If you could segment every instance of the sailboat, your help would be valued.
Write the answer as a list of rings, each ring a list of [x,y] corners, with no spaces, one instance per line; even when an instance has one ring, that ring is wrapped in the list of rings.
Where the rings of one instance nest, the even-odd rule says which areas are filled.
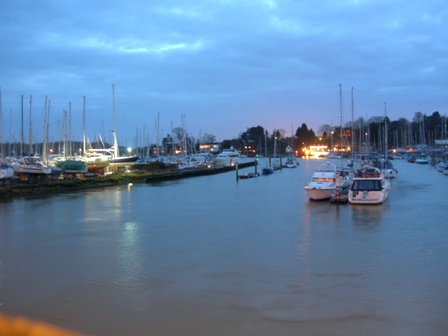
[[[286,168],[295,168],[298,166],[298,162],[295,160],[293,156],[294,140],[293,126],[291,124],[291,146],[288,145],[285,150],[288,155],[289,155],[285,165]]]
[[[102,169],[106,168],[102,166],[104,156],[108,158],[109,166],[114,167],[121,167],[129,165],[133,165],[140,157],[136,155],[128,156],[120,156],[116,128],[116,113],[115,104],[114,85],[112,85],[113,115],[113,139],[114,143],[112,147],[107,149],[91,149],[85,154],[91,158],[101,166],[101,170]],[[91,167],[89,165],[89,171],[91,171]]]
[[[265,148],[265,152],[266,166],[262,168],[262,175],[269,175],[274,173],[274,169],[270,164],[269,159],[267,156],[267,150],[266,135],[266,131],[264,130]]]
[[[382,173],[384,177],[389,179],[391,178],[395,178],[397,173],[397,170],[393,167],[392,163],[388,160],[388,141],[386,111],[386,103],[384,103],[385,109],[385,114],[384,112],[385,118],[384,122],[385,124],[385,152],[384,163],[382,168]]]
[[[113,145],[114,152],[113,156],[109,161],[111,165],[115,164],[115,165],[119,164],[123,165],[124,164],[132,164],[136,162],[138,160],[139,156],[135,155],[131,156],[120,156],[119,151],[119,147],[117,138],[116,125],[116,113],[115,104],[114,89],[114,85],[112,85],[113,108],[113,118],[114,128],[113,132],[114,146]]]

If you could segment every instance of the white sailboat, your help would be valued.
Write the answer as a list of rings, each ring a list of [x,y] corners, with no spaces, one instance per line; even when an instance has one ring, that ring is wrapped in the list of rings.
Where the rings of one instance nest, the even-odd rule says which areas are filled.
[[[47,175],[52,173],[52,169],[46,166],[36,157],[21,157],[16,161],[11,164],[11,166],[16,174],[45,174]]]
[[[266,136],[266,132],[264,128],[263,127],[264,132],[265,146],[265,157],[266,163],[265,167],[262,168],[262,175],[269,175],[274,173],[274,169],[270,164],[269,159],[267,156],[267,147]]]
[[[113,151],[113,156],[109,161],[111,165],[120,165],[131,164],[135,163],[138,159],[139,157],[135,155],[129,156],[120,156],[119,151],[119,147],[117,138],[116,125],[116,111],[115,104],[114,85],[112,85],[113,110],[113,121],[114,127],[113,134],[114,144],[113,148],[114,152]]]
[[[386,103],[384,103],[385,111],[384,116],[385,114],[385,122],[384,120],[385,128],[385,148],[384,161],[382,169],[382,173],[384,177],[389,179],[392,178],[396,178],[397,174],[397,170],[393,167],[392,163],[389,162],[388,157],[388,135],[386,113]]]
[[[116,123],[116,113],[115,102],[114,85],[112,85],[112,94],[113,116],[113,139],[114,143],[112,147],[107,149],[91,149],[87,151],[86,156],[91,159],[86,161],[92,161],[99,164],[102,169],[109,167],[121,167],[125,166],[132,165],[138,160],[139,156],[135,155],[129,156],[120,156],[118,142],[117,138]],[[103,165],[105,156],[108,158],[108,165]],[[89,167],[89,171],[91,171],[91,167]]]

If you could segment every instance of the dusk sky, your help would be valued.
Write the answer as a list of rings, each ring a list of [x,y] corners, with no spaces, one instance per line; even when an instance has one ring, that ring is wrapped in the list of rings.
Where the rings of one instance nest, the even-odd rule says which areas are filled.
[[[82,140],[83,95],[86,100],[86,133],[92,141],[99,134],[109,142],[113,126],[112,89],[114,84],[118,138],[121,145],[133,146],[137,133],[155,143],[156,137],[156,118],[160,116],[159,132],[171,133],[171,127],[182,127],[182,114],[189,134],[197,138],[205,133],[215,135],[217,141],[235,138],[248,128],[260,125],[270,133],[275,129],[284,129],[288,136],[303,123],[316,132],[322,124],[340,125],[340,83],[342,87],[343,125],[352,119],[351,88],[354,88],[354,119],[384,115],[385,102],[388,117],[394,120],[403,117],[411,121],[416,111],[429,115],[436,111],[446,116],[448,105],[448,6],[446,1],[381,0],[321,1],[278,0],[114,1],[74,1],[58,0],[24,1],[0,0],[0,79],[2,106],[2,140],[20,139],[21,117],[21,96],[24,96],[24,138],[28,140],[30,100],[34,140],[43,142],[44,106],[46,95],[50,101],[50,139],[57,139],[64,110],[72,109],[72,135],[75,140]]]

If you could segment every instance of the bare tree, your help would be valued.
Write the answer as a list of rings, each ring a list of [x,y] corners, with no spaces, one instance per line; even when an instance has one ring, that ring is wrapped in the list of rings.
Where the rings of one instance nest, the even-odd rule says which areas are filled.
[[[184,137],[186,134],[185,135],[185,131],[184,129],[180,127],[177,127],[173,129],[172,132],[177,138],[178,141],[182,141]]]
[[[206,133],[202,136],[201,141],[203,143],[212,143],[216,142],[216,136],[214,135],[208,134]]]

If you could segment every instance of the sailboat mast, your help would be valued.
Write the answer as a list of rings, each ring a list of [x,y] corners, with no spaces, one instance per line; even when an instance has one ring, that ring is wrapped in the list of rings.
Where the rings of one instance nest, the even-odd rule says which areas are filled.
[[[157,117],[156,124],[156,139],[157,157],[158,161],[160,159],[160,155],[159,140],[160,142],[159,135],[160,118],[160,114],[159,112]]]
[[[46,138],[47,148],[48,150],[49,131],[50,115],[51,105],[51,101],[52,100],[48,99],[47,114],[46,131]]]
[[[85,156],[86,148],[86,136],[85,119],[85,107],[86,99],[84,95],[83,97],[83,130],[83,156]]]
[[[351,134],[351,143],[352,159],[353,159],[355,155],[354,142],[354,90],[352,86],[351,91],[351,103],[352,111]]]
[[[67,159],[67,143],[66,145],[67,139],[67,111],[65,110],[64,109],[63,114],[62,130],[63,136],[63,155],[64,159]]]
[[[387,162],[388,146],[388,141],[387,126],[386,109],[386,102],[384,102],[384,111],[385,121],[384,119],[385,125],[385,159],[384,157],[386,163]]]
[[[114,148],[114,157],[118,157],[119,155],[117,138],[116,129],[116,111],[115,107],[114,88],[114,83],[112,86],[112,96],[113,114],[113,130]]]
[[[342,133],[343,129],[342,122],[342,86],[343,85],[339,84],[340,90],[340,126],[340,144],[341,158],[342,156],[342,141],[343,137]]]
[[[3,121],[2,108],[2,102],[1,97],[2,99],[1,92],[1,85],[0,87],[0,147],[0,155],[1,153],[4,157],[5,156],[4,145],[2,136],[3,134],[3,124],[2,119]]]
[[[32,146],[32,96],[30,96],[30,98],[29,105],[30,103],[29,112],[29,139],[28,154],[31,155],[32,151],[33,153]]]
[[[265,147],[265,153],[266,163],[266,167],[268,167],[268,163],[267,148],[266,132],[267,131],[263,128],[264,137]]]
[[[72,115],[71,102],[69,102],[68,119],[68,126],[67,124],[68,131],[68,150],[69,158],[71,158],[73,154],[73,150],[72,146],[73,146],[72,142],[72,138],[71,123]]]
[[[171,120],[171,134],[172,150],[172,155],[176,154],[175,153],[175,148],[173,134],[173,123]]]
[[[44,114],[44,129],[43,154],[42,152],[43,158],[43,162],[46,163],[47,163],[47,123],[47,96],[45,97]]]
[[[23,156],[24,144],[24,127],[23,110],[23,95],[21,95],[21,135],[20,152],[20,156]]]

